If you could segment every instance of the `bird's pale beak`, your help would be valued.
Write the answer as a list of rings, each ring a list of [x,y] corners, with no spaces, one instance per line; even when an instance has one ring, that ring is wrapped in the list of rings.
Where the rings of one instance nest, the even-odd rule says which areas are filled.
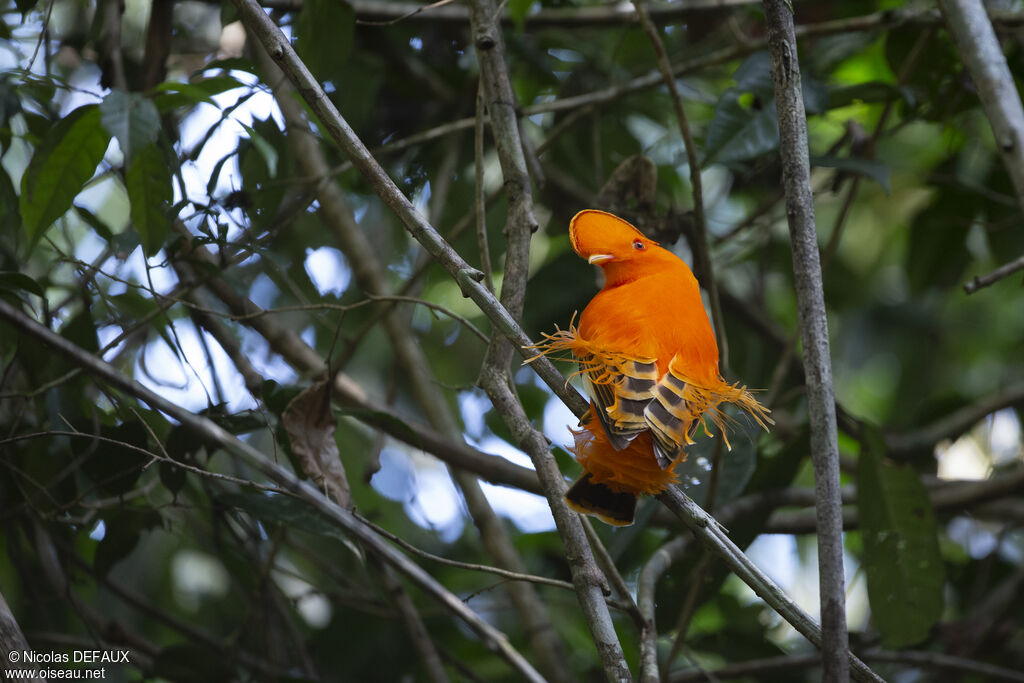
[[[593,254],[588,259],[588,263],[595,265],[600,265],[604,263],[613,259],[613,256],[609,254]]]

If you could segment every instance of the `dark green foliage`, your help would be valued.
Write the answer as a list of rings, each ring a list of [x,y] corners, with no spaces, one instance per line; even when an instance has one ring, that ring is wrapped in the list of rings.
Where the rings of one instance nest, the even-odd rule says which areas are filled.
[[[861,520],[864,549],[864,564],[874,623],[886,647],[899,648],[917,644],[926,639],[942,613],[945,572],[938,542],[935,516],[926,490],[910,466],[898,466],[886,461],[884,442],[876,428],[866,427],[858,464],[858,512]]]
[[[47,135],[41,146],[37,148],[22,179],[20,201],[22,220],[29,244],[33,244],[41,238],[45,230],[66,212],[86,181],[91,178],[103,156],[111,136],[101,124],[101,113],[96,105],[87,105],[77,109],[58,123]]]
[[[282,424],[282,413],[299,391],[334,374],[365,402],[334,396],[335,439],[357,513],[420,550],[457,562],[497,565],[443,464],[416,435],[446,428],[430,422],[384,324],[401,326],[428,360],[422,371],[473,447],[498,455],[519,444],[477,385],[488,346],[453,316],[413,301],[369,300],[368,265],[332,223],[332,211],[352,220],[381,266],[388,289],[463,316],[489,337],[495,328],[380,201],[303,100],[299,104],[330,173],[311,178],[273,99],[280,76],[221,29],[239,18],[234,3],[176,5],[167,79],[145,93],[131,90],[152,51],[132,2],[122,8],[120,42],[127,86],[114,87],[107,3],[56,0],[34,64],[27,64],[50,3],[9,2],[0,34],[7,67],[0,79],[0,299],[133,380],[203,415],[307,480]],[[852,639],[859,647],[915,648],[1023,671],[1017,487],[950,504],[942,496],[1019,477],[1019,443],[1002,444],[1023,419],[1021,400],[1000,398],[1024,380],[1024,294],[1019,273],[967,297],[961,284],[1024,254],[1021,210],[961,55],[931,14],[902,2],[795,3],[818,228],[823,257],[845,486]],[[37,651],[86,642],[137,649],[132,666],[110,668],[110,680],[426,681],[424,667],[375,557],[328,520],[219,447],[2,320],[0,331],[0,591]],[[781,193],[776,112],[768,52],[759,49],[764,17],[757,3],[706,10],[652,4],[672,64],[715,63],[676,73],[703,175],[708,234],[730,352],[721,372],[771,402],[776,425],[766,434],[738,416],[725,442],[700,430],[678,475],[688,494],[723,518],[731,539],[744,550],[768,534],[794,534],[784,556],[756,555],[805,607],[813,598],[813,484],[792,258]],[[654,53],[643,29],[622,17],[591,22],[614,7],[598,0],[506,2],[503,44],[530,165],[536,221],[522,327],[533,340],[567,326],[601,286],[600,273],[573,254],[566,230],[571,217],[584,207],[615,209],[690,263],[698,241],[686,151],[667,89],[653,80]],[[481,75],[470,26],[446,17],[467,3],[448,3],[390,22],[388,3],[309,0],[270,10],[328,96],[393,180],[469,264],[480,267],[472,122]],[[715,668],[808,648],[693,539],[655,586],[658,650],[663,668],[679,624],[689,628],[670,669]],[[484,484],[527,573],[571,581],[570,561],[537,496]],[[511,669],[436,600],[399,578],[453,680],[518,681]],[[538,659],[502,578],[402,550],[535,663]],[[631,590],[658,549],[684,531],[655,499],[645,498],[632,527],[594,526]],[[574,592],[537,586],[563,648],[568,680],[606,679]],[[509,367],[528,422],[552,436],[551,453],[568,482],[580,474],[552,398],[516,353]],[[510,206],[492,131],[484,126],[484,224],[499,295],[508,240]],[[952,469],[945,448],[992,469],[983,482],[938,483]],[[1013,38],[1018,14],[994,15],[1012,73],[1024,73],[1024,52]],[[630,667],[638,675],[640,633],[627,613],[611,612]],[[911,664],[876,664],[889,681],[929,676]],[[819,672],[807,666],[748,680],[815,681]],[[712,502],[708,464],[720,460]],[[323,187],[336,190],[342,201],[324,202]],[[533,13],[561,13],[542,25]]]

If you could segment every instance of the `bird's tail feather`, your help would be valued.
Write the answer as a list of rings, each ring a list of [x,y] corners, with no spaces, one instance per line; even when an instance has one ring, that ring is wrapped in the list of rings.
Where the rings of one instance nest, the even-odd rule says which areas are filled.
[[[607,523],[616,526],[627,526],[633,523],[637,497],[632,493],[615,491],[605,484],[592,482],[592,473],[586,472],[572,485],[566,494],[566,500],[570,507],[580,513],[595,515]]]

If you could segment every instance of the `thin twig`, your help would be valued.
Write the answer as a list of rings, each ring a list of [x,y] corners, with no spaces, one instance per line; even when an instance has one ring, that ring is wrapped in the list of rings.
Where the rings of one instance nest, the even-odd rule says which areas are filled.
[[[405,316],[392,309],[383,318],[383,326],[394,350],[397,366],[407,378],[412,395],[430,424],[442,435],[454,443],[462,441],[463,437],[446,398],[432,373],[430,361],[412,333]],[[338,185],[331,181],[320,185],[319,194],[325,221],[335,234],[349,262],[359,261],[353,269],[357,284],[372,297],[392,297],[387,270],[373,246],[359,227]],[[566,666],[560,640],[545,606],[530,584],[510,583],[506,589],[523,626],[539,665],[546,677],[558,683],[567,683],[571,678]],[[524,572],[525,566],[500,518],[494,511],[475,476],[458,468],[449,466],[449,471],[464,500],[486,550],[496,563],[512,571]],[[289,128],[290,137],[306,173],[312,176],[324,175],[328,167],[323,151],[302,115],[302,109],[293,97],[291,84],[279,77],[274,90]],[[264,69],[271,74],[276,72],[272,62],[261,52]],[[406,620],[413,629],[415,624],[410,613]],[[421,649],[426,653],[427,642],[421,642]],[[454,164],[454,158],[450,153],[447,157]],[[439,186],[438,196],[445,194]],[[505,284],[509,283],[506,267]]]
[[[728,368],[728,345],[717,287],[710,255],[710,251],[704,207],[701,167],[694,140],[668,56],[658,30],[651,17],[644,0],[632,0],[641,24],[653,47],[659,71],[670,95],[686,150],[693,201],[695,232],[693,243],[696,265],[708,295],[720,357],[720,363],[723,370]]]
[[[1001,266],[988,274],[981,276],[976,276],[970,281],[963,285],[964,291],[968,294],[972,294],[981,289],[989,286],[1000,280],[1009,276],[1018,271],[1024,269],[1024,256],[1020,257]]]
[[[648,559],[641,570],[637,587],[637,603],[641,614],[645,622],[645,627],[641,635],[641,673],[640,677],[641,683],[659,683],[660,679],[658,667],[657,646],[657,630],[655,620],[655,591],[657,582],[667,569],[681,558],[687,546],[684,536],[677,536],[658,548]]]
[[[795,629],[820,649],[822,645],[822,628],[808,615],[733,543],[722,526],[675,486],[664,492],[658,498],[696,535],[699,541],[722,558],[733,572]],[[851,673],[856,680],[879,683],[883,680],[844,647],[838,654],[848,663]]]
[[[373,563],[375,564],[382,582],[392,600],[407,631],[415,649],[418,653],[426,671],[427,679],[434,683],[445,683],[449,680],[435,645],[412,599],[389,565],[375,557]]]
[[[488,240],[486,220],[486,190],[484,184],[484,123],[485,109],[483,87],[482,81],[478,86],[476,102],[477,107],[474,131],[475,189],[475,219],[478,247],[480,253],[481,267],[484,274],[484,283],[490,292],[494,293],[493,271]]]
[[[902,455],[932,449],[943,439],[955,438],[989,415],[1005,408],[1024,404],[1024,382],[1017,382],[977,401],[966,405],[922,427],[910,431],[887,434],[884,439],[891,455]]]

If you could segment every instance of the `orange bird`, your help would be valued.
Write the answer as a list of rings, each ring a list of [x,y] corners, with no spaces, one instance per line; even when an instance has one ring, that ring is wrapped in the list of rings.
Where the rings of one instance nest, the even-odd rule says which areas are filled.
[[[767,411],[742,385],[726,383],[719,373],[717,343],[693,273],[681,259],[645,236],[628,222],[600,210],[583,210],[570,223],[570,241],[576,254],[603,269],[606,284],[581,313],[579,324],[549,335],[536,347],[542,355],[568,350],[577,362],[591,405],[571,448],[585,472],[565,494],[570,507],[580,512],[595,515],[612,525],[623,526],[633,523],[637,495],[656,495],[678,480],[672,469],[686,458],[684,448],[690,443],[699,423],[708,433],[707,418],[724,434],[725,418],[718,405],[732,402],[750,414],[765,430],[771,421]]]

